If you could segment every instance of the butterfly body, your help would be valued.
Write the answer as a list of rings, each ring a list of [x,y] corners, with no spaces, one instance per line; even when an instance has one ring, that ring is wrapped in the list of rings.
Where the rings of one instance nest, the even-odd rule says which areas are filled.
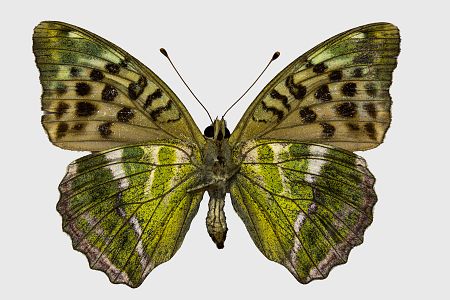
[[[154,268],[170,259],[180,247],[205,193],[209,194],[209,207],[206,222],[208,232],[218,248],[223,248],[228,230],[224,210],[226,194],[230,193],[232,206],[244,223],[256,247],[269,259],[285,266],[300,283],[326,278],[333,267],[346,262],[352,248],[362,243],[365,230],[372,223],[374,206],[377,200],[374,188],[375,179],[368,169],[364,159],[352,152],[374,148],[382,142],[391,120],[389,88],[399,52],[399,31],[394,25],[387,23],[368,24],[339,34],[318,45],[295,60],[270,81],[249,107],[231,134],[224,119],[217,119],[202,133],[178,97],[157,75],[121,48],[86,30],[61,22],[42,22],[34,29],[33,48],[42,86],[42,123],[52,144],[64,149],[94,152],[71,163],[59,187],[60,197],[56,208],[62,217],[64,231],[71,236],[73,248],[85,254],[91,268],[105,272],[111,282],[138,287]]]
[[[205,129],[205,135],[206,141],[202,156],[204,169],[200,171],[203,175],[203,181],[207,185],[206,189],[210,198],[208,206],[209,208],[206,221],[207,229],[209,234],[219,249],[223,248],[226,237],[227,230],[226,219],[224,209],[226,193],[229,193],[229,186],[233,176],[239,171],[239,164],[236,164],[232,159],[231,147],[228,141],[229,135],[225,120],[220,120],[216,119],[211,126]]]

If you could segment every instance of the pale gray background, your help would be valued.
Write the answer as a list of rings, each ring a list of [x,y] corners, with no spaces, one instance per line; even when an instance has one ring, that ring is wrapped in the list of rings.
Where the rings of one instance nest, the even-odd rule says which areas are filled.
[[[449,213],[448,172],[449,60],[448,8],[438,1],[270,1],[222,1],[218,4],[196,1],[32,1],[16,1],[4,1],[0,13],[1,30],[0,97],[1,146],[0,252],[0,298],[7,299],[131,299],[389,299],[448,298],[449,238],[447,218]],[[300,285],[284,267],[267,260],[257,249],[228,201],[226,209],[230,231],[223,251],[217,250],[208,236],[204,223],[207,205],[205,198],[180,250],[172,260],[154,270],[140,288],[134,290],[122,285],[112,285],[103,273],[90,270],[85,256],[72,250],[70,239],[61,229],[61,219],[54,208],[59,196],[57,187],[65,172],[66,164],[85,154],[61,150],[51,145],[40,125],[40,86],[31,48],[32,29],[42,20],[62,20],[90,30],[121,46],[155,71],[181,97],[201,129],[208,125],[208,118],[185,88],[158,49],[165,46],[184,77],[214,116],[222,113],[250,84],[276,49],[283,53],[256,86],[228,116],[229,127],[233,128],[246,108],[266,83],[291,61],[320,42],[347,29],[375,21],[389,21],[401,28],[402,48],[392,88],[393,104],[393,122],[384,144],[363,154],[377,178],[376,190],[379,197],[373,225],[366,232],[364,244],[352,251],[348,264],[335,268],[326,280]]]

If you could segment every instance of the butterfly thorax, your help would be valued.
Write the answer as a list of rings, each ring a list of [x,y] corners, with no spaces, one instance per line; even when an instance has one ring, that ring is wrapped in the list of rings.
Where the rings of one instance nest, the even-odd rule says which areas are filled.
[[[206,221],[207,229],[209,234],[219,249],[223,248],[227,230],[226,220],[224,211],[225,197],[226,193],[229,192],[229,179],[237,172],[238,168],[233,162],[231,158],[231,150],[228,141],[230,134],[226,127],[226,123],[223,119],[221,120],[216,119],[211,126],[207,127],[204,132],[206,139],[206,144],[203,152],[204,168],[203,172],[204,180],[207,184],[206,189],[210,195],[209,209]]]

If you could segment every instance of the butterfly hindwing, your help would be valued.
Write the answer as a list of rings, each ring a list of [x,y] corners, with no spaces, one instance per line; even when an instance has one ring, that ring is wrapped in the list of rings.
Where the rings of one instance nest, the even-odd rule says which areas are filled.
[[[359,27],[340,34],[322,43],[298,58],[277,75],[262,91],[248,109],[238,124],[230,139],[231,145],[251,139],[276,139],[281,138],[296,141],[305,141],[332,145],[351,151],[374,148],[381,143],[391,120],[390,108],[391,100],[389,93],[393,71],[396,66],[400,40],[398,30],[394,25],[386,23],[376,23]]]
[[[40,74],[41,83],[43,87],[42,102],[43,115],[42,122],[52,143],[62,148],[76,150],[100,151],[118,146],[152,140],[171,139],[175,138],[200,144],[204,143],[204,138],[184,106],[170,88],[150,70],[137,60],[120,48],[96,35],[78,27],[60,22],[42,22],[35,28],[33,38],[33,49]]]
[[[156,266],[170,259],[180,246],[193,218],[197,212],[203,191],[192,192],[188,190],[199,183],[198,167],[192,161],[200,158],[200,153],[197,148],[181,143],[155,142],[147,144],[122,147],[89,155],[78,160],[69,165],[67,174],[59,186],[61,196],[57,208],[63,219],[63,228],[72,238],[73,247],[87,256],[91,268],[105,272],[112,283],[123,283],[136,288]]]
[[[353,247],[362,243],[364,230],[372,223],[372,209],[377,199],[373,189],[374,179],[362,158],[350,152],[323,145],[282,141],[253,140],[244,144],[240,151],[236,152],[234,157],[242,166],[232,182],[230,190],[233,206],[245,224],[253,240],[262,253],[269,259],[284,265],[301,283],[307,283],[311,280],[325,278],[333,266],[345,263],[350,251]]]

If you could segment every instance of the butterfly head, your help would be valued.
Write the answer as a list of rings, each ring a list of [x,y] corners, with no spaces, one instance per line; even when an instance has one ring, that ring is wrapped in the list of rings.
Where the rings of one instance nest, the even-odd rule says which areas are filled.
[[[204,135],[206,138],[220,141],[224,139],[228,139],[230,136],[230,132],[226,126],[226,122],[223,118],[219,120],[220,119],[216,118],[213,123],[213,124],[205,128],[204,133]]]

